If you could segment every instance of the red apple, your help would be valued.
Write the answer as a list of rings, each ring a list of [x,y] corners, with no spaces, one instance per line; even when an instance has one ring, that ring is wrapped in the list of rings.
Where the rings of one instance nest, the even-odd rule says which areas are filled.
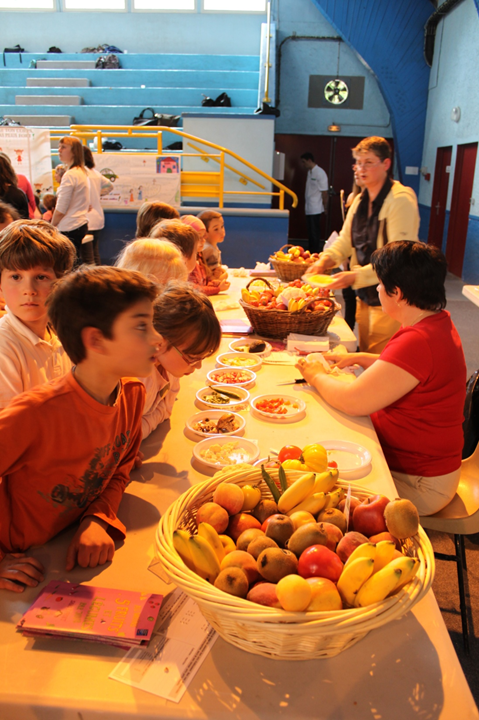
[[[355,508],[353,515],[353,523],[355,531],[367,536],[368,538],[374,535],[387,531],[387,527],[384,518],[384,510],[390,501],[387,497],[380,495],[375,495],[368,498]]]
[[[315,545],[304,550],[299,559],[298,564],[298,574],[304,578],[317,577],[327,578],[333,582],[337,582],[341,574],[343,568],[343,564],[337,555],[325,546],[321,545]]]
[[[235,543],[241,534],[246,530],[250,528],[255,528],[260,529],[261,525],[257,519],[248,513],[241,512],[230,517],[227,532],[234,541]]]

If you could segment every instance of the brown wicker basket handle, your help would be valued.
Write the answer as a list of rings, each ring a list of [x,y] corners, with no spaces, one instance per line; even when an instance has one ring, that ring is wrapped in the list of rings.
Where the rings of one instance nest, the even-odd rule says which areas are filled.
[[[266,284],[266,285],[270,290],[274,291],[274,289],[270,282],[265,278],[261,277],[256,277],[258,278],[252,278],[248,283],[246,286],[246,289],[249,290],[250,285],[255,282],[260,281],[261,281]]]
[[[278,252],[283,251],[284,248],[295,247],[294,245],[290,244],[286,244],[284,245],[280,248]]]

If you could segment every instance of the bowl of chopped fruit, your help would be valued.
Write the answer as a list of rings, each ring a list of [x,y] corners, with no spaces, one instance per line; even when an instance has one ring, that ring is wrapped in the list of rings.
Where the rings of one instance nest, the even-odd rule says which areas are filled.
[[[230,352],[228,353],[223,353],[217,356],[216,361],[217,367],[240,369],[246,369],[255,372],[261,369],[263,361],[261,357],[257,355],[244,352]]]
[[[232,385],[236,387],[243,387],[247,389],[253,387],[256,381],[256,374],[248,369],[234,368],[218,368],[207,372],[207,378],[208,382],[215,385],[219,384],[228,385]]]
[[[208,437],[214,435],[238,435],[242,433],[246,424],[245,418],[238,414],[231,412],[220,410],[207,410],[196,413],[187,420],[186,425],[189,430],[196,436],[200,438]]]

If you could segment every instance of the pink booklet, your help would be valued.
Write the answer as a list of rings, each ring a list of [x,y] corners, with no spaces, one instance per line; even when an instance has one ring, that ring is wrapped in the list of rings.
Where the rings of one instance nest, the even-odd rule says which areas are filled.
[[[51,581],[43,590],[16,626],[24,635],[38,637],[49,636],[75,638],[100,642],[126,648],[134,646],[146,645],[150,639],[163,599],[163,595],[124,590],[108,589],[60,581]]]

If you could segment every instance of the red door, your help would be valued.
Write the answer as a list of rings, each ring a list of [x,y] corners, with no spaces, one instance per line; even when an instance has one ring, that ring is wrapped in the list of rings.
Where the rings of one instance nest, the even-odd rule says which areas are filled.
[[[477,143],[470,143],[458,146],[449,224],[446,251],[446,256],[449,266],[449,271],[455,275],[461,278],[469,218],[477,151]]]
[[[452,147],[437,148],[435,172],[431,206],[431,211],[428,238],[428,243],[442,249],[448,189],[452,151]]]

